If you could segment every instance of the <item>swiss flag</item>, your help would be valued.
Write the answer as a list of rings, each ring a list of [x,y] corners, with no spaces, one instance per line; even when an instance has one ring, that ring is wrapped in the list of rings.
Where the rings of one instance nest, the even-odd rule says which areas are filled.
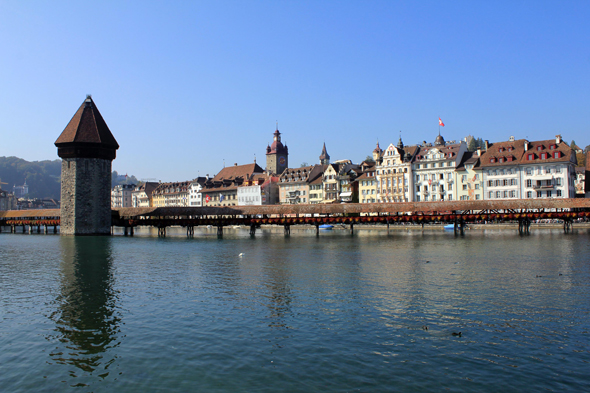
[[[209,195],[206,195],[205,199],[206,203],[209,203],[211,199]]]
[[[440,117],[439,118],[439,126],[443,126],[444,128],[444,124]]]

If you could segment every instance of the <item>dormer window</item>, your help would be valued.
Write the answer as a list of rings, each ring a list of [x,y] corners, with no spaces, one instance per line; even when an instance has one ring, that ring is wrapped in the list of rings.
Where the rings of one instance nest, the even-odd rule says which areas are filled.
[[[508,149],[508,151],[512,151],[515,149],[511,146],[509,146]]]
[[[504,161],[504,157],[500,157],[498,161],[499,161],[499,163],[505,162]]]
[[[541,153],[540,156],[541,159],[547,159],[547,153]]]
[[[553,158],[560,158],[561,156],[561,152],[559,151],[555,151],[553,154]]]
[[[538,145],[540,146],[537,146],[537,151],[539,151],[543,150],[543,146],[542,145]]]
[[[490,159],[490,163],[495,163],[496,162],[496,158],[495,157],[491,157]]]

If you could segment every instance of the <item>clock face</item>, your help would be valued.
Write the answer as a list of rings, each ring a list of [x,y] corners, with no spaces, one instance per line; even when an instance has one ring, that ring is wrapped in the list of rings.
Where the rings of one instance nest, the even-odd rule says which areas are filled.
[[[281,166],[285,166],[286,164],[286,159],[284,157],[280,157],[279,161],[279,165]]]

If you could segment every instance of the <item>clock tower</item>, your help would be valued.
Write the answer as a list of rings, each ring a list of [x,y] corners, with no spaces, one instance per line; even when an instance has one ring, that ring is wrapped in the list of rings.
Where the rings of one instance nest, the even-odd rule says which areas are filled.
[[[282,144],[281,139],[281,135],[279,131],[278,125],[273,137],[273,143],[267,146],[266,151],[266,168],[267,172],[274,174],[279,175],[288,167],[288,147]]]

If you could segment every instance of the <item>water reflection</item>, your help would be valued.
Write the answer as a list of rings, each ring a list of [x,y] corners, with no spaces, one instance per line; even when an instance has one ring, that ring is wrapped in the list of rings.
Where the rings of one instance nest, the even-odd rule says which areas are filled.
[[[50,354],[52,361],[58,364],[75,366],[68,371],[71,377],[94,375],[103,378],[109,374],[109,367],[115,360],[115,354],[106,355],[110,348],[117,346],[115,341],[120,330],[121,318],[116,308],[117,294],[113,288],[112,259],[111,239],[107,237],[61,237],[60,244],[62,257],[61,270],[61,285],[60,292],[55,301],[56,308],[50,317],[56,324],[53,335],[47,339],[60,342]]]

